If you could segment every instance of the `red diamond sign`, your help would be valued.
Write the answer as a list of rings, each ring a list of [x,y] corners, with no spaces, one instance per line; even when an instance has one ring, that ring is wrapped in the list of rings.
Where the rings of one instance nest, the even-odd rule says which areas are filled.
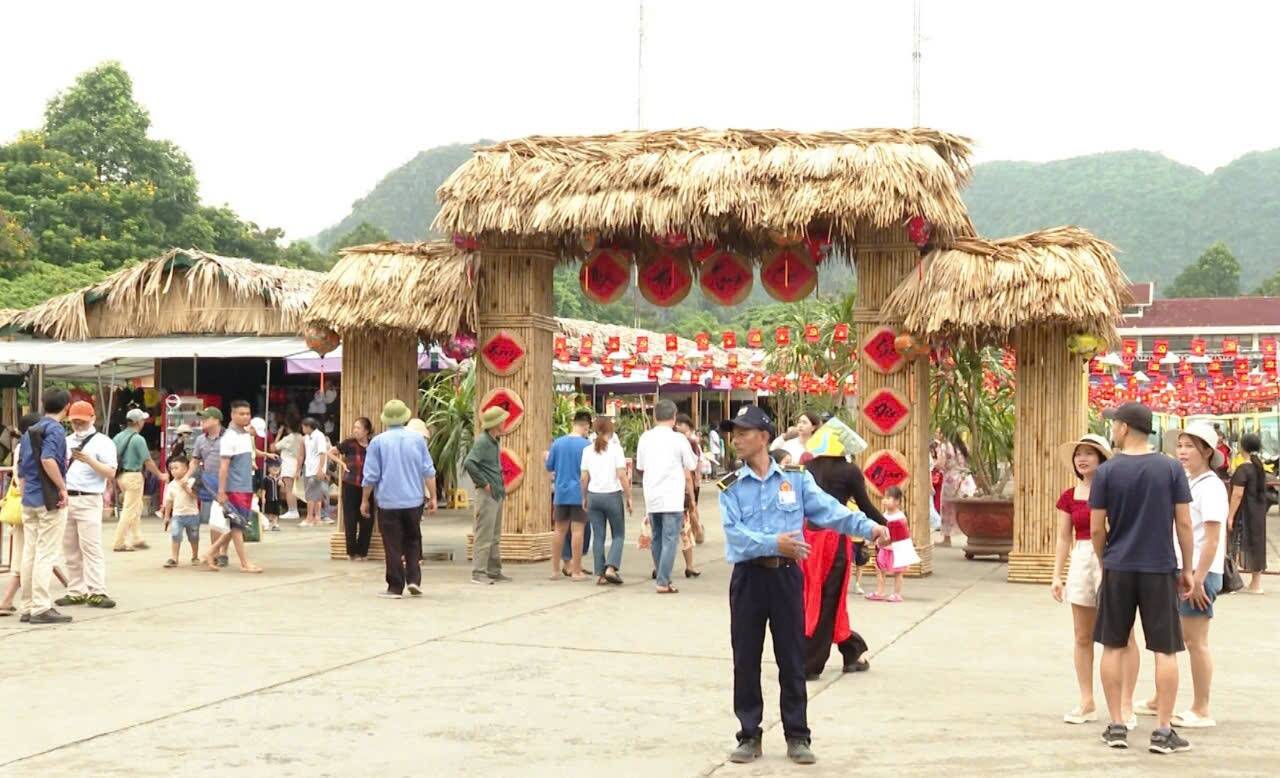
[[[888,450],[880,450],[868,456],[865,461],[864,472],[867,481],[878,495],[882,496],[887,489],[894,486],[902,486],[909,478],[909,472],[905,461],[901,455],[894,451]]]
[[[891,388],[882,388],[873,392],[862,407],[864,418],[880,435],[891,435],[901,430],[910,417],[910,407],[901,394]]]
[[[890,374],[895,373],[908,363],[905,357],[896,350],[895,345],[896,333],[890,328],[886,327],[880,327],[869,334],[862,344],[862,353],[868,360],[871,367],[878,372],[884,374]]]
[[[518,337],[501,329],[482,345],[479,352],[482,361],[489,371],[499,376],[507,376],[516,371],[523,361],[527,351]]]
[[[507,420],[499,429],[500,434],[506,434],[518,427],[525,413],[523,402],[517,393],[510,389],[500,387],[490,391],[482,400],[479,410],[480,414],[492,407],[500,407],[507,411],[509,415]]]
[[[765,256],[760,269],[761,283],[769,294],[775,299],[785,302],[794,302],[802,299],[812,292],[816,285],[818,277],[816,266],[808,256],[791,248],[781,248]]]
[[[504,447],[500,449],[499,459],[502,472],[504,487],[508,493],[515,491],[521,484],[525,476],[525,467],[517,454],[509,448]]]
[[[642,264],[638,273],[638,285],[642,294],[650,303],[662,307],[672,306],[684,299],[692,287],[693,278],[687,258],[669,253],[664,253],[646,263]]]

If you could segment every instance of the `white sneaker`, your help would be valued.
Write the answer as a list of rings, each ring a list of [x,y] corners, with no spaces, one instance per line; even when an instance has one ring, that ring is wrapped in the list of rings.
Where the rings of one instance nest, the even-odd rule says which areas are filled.
[[[376,595],[380,598],[389,599],[393,599],[397,600],[402,599],[402,594],[397,594],[388,590],[380,592]]]
[[[1132,731],[1136,730],[1138,725],[1138,721],[1137,714],[1133,713],[1125,722],[1126,730]]]
[[[279,518],[284,519],[300,519],[300,514],[295,510],[289,510],[280,516]]]
[[[1171,723],[1179,727],[1191,729],[1198,728],[1208,728],[1216,726],[1216,721],[1208,717],[1201,717],[1190,710],[1175,714],[1172,718]]]
[[[1063,719],[1065,723],[1072,724],[1082,724],[1096,722],[1098,719],[1098,714],[1096,709],[1087,713],[1083,712],[1081,707],[1079,705],[1066,714]]]
[[[422,596],[422,590],[419,585],[411,583],[407,585],[407,590],[410,595],[415,596]]]

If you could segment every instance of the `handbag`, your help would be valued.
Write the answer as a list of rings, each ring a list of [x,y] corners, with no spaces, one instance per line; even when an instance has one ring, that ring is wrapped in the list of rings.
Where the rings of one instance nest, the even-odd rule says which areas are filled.
[[[16,479],[12,479],[0,510],[0,523],[12,526],[20,526],[22,522],[21,492],[17,487]]]
[[[1235,560],[1232,555],[1229,554],[1224,557],[1224,564],[1222,576],[1222,587],[1220,593],[1227,594],[1239,591],[1244,588],[1244,581],[1238,570]]]

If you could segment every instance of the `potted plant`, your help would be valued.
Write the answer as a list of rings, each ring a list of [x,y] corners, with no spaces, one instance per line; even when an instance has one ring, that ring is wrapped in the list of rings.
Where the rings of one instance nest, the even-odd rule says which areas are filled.
[[[998,349],[962,346],[942,354],[939,366],[933,370],[931,391],[935,424],[947,438],[962,440],[968,450],[967,468],[974,485],[973,495],[951,500],[955,506],[957,524],[967,537],[965,557],[971,559],[979,555],[994,555],[1006,561],[1013,544],[1013,503],[1010,487],[1014,434],[1013,372],[1003,361]]]
[[[424,379],[420,393],[419,414],[432,432],[428,446],[440,480],[440,486],[444,494],[449,495],[458,485],[460,467],[469,452],[474,436],[475,377],[473,367],[467,367],[455,372],[438,373]]]

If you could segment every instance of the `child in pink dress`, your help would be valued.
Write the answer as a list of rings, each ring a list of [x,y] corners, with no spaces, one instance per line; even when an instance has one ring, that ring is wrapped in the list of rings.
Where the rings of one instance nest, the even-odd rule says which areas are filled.
[[[890,545],[879,548],[876,554],[877,576],[876,592],[866,595],[867,599],[874,601],[902,602],[902,590],[904,573],[909,566],[921,562],[911,540],[910,529],[905,515],[901,510],[903,494],[899,487],[886,488],[882,502],[883,512],[890,535]],[[885,575],[894,576],[894,593],[886,597],[885,592]]]

